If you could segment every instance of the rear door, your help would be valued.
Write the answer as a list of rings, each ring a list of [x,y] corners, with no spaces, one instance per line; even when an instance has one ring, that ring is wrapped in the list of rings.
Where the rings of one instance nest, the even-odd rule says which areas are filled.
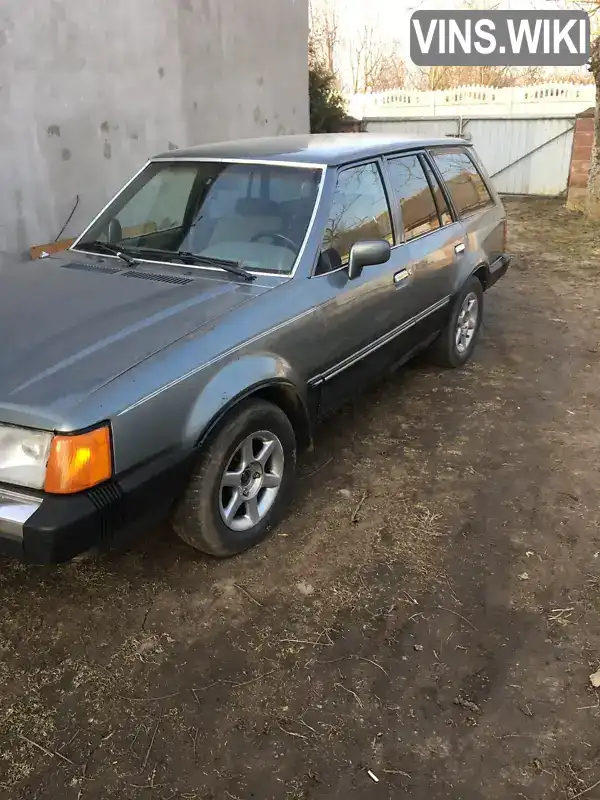
[[[455,212],[462,222],[466,236],[465,243],[469,253],[479,252],[484,254],[489,267],[503,255],[505,235],[505,214],[499,199],[492,196],[492,190],[487,186],[482,174],[482,170],[470,148],[452,147],[432,150],[433,161],[448,190]]]
[[[418,151],[389,157],[387,161],[387,171],[401,220],[402,241],[394,253],[399,268],[403,265],[402,279],[410,286],[410,309],[412,316],[409,321],[413,323],[406,331],[401,344],[404,350],[410,350],[434,335],[445,325],[460,263],[465,249],[465,236],[462,224],[452,214],[445,194],[426,154]]]

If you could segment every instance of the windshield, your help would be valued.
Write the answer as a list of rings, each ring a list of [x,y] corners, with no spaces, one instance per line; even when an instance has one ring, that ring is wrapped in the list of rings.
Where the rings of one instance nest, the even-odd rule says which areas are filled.
[[[81,250],[95,242],[121,246],[129,253],[144,257],[144,249],[164,251],[160,256],[148,252],[148,259],[162,261],[183,251],[211,259],[228,260],[248,269],[276,273],[287,273],[292,269],[306,235],[316,200],[321,174],[321,169],[242,163],[202,162],[171,162],[150,163],[100,216],[75,246]]]

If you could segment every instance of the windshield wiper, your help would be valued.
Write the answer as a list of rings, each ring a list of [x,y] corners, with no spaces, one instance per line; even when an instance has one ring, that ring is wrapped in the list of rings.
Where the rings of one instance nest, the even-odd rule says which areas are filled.
[[[138,263],[132,255],[125,249],[116,245],[95,240],[95,241],[83,243],[82,247],[94,250],[98,250],[115,255],[123,261],[130,267],[136,266]]]
[[[252,273],[242,267],[241,262],[225,259],[198,255],[192,252],[183,250],[173,251],[155,248],[148,248],[140,246],[135,250],[145,254],[154,254],[161,257],[178,260],[185,263],[219,267],[226,271],[244,278],[245,280],[250,281],[255,280],[256,276]]]

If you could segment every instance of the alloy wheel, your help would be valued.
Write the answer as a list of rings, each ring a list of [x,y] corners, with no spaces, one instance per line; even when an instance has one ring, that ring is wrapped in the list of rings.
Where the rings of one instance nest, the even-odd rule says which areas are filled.
[[[238,445],[225,468],[221,480],[219,492],[219,510],[224,524],[232,530],[240,532],[248,531],[259,523],[269,512],[279,492],[283,478],[284,464],[284,453],[282,444],[276,435],[267,431],[259,431],[249,435]]]
[[[466,352],[471,344],[477,328],[479,313],[479,302],[477,296],[474,292],[469,292],[465,297],[458,316],[455,333],[455,343],[457,351],[462,355]]]

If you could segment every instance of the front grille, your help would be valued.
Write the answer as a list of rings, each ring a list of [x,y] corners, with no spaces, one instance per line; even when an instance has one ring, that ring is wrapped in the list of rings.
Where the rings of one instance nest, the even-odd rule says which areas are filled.
[[[99,521],[101,540],[105,542],[110,539],[114,532],[124,524],[123,496],[119,486],[113,483],[108,483],[92,488],[88,493],[90,500],[99,512]]]

